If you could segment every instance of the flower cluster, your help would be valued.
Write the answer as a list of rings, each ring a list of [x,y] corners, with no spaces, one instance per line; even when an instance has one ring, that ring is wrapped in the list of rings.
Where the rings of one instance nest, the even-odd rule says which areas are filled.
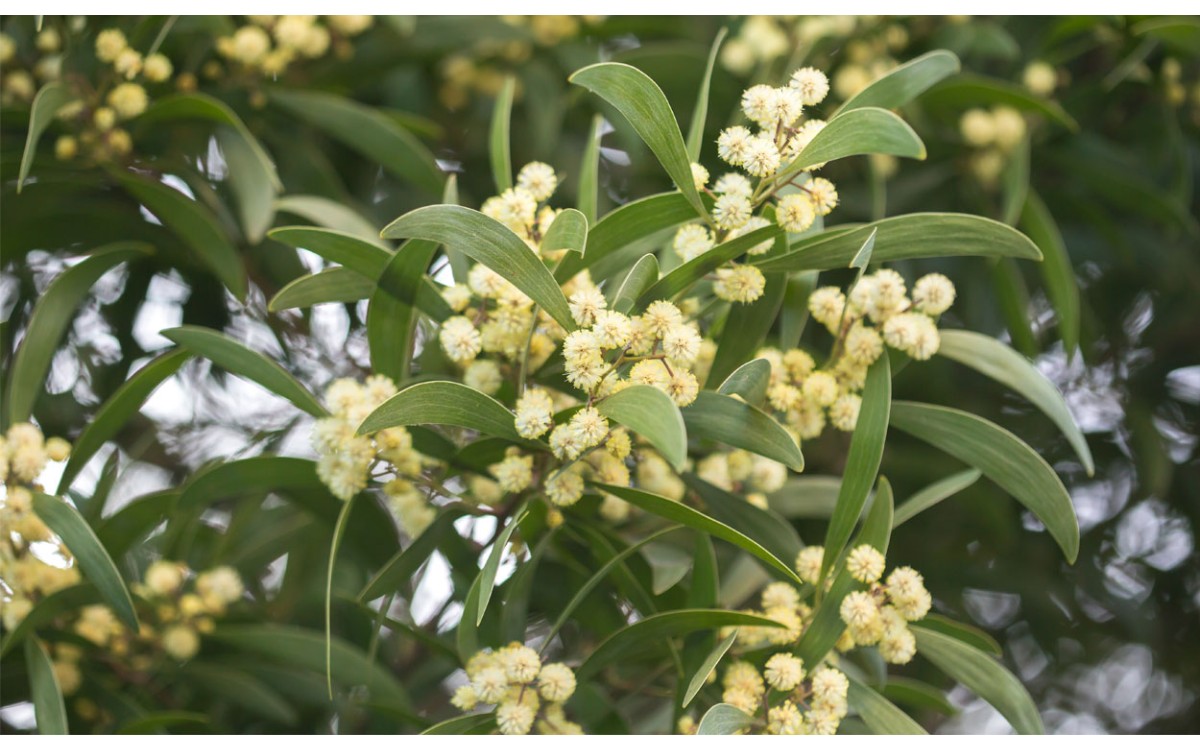
[[[962,116],[959,123],[960,134],[966,144],[976,150],[969,157],[970,170],[984,186],[993,187],[998,183],[1000,176],[1012,153],[1025,138],[1027,131],[1027,124],[1021,112],[1013,107],[1002,105],[990,109],[974,108],[966,111]]]
[[[67,441],[56,437],[45,439],[40,429],[31,423],[15,423],[0,439],[0,483],[4,484],[4,495],[0,502],[0,527],[5,531],[0,537],[0,606],[0,619],[5,629],[12,630],[23,620],[41,598],[79,582],[79,570],[70,551],[33,510],[33,493],[43,490],[37,480],[50,461],[61,462],[68,458],[71,448]]]
[[[727,163],[744,171],[725,173],[708,188],[709,172],[699,164],[691,165],[695,187],[713,196],[712,225],[686,224],[677,231],[672,244],[676,252],[685,263],[709,251],[721,243],[771,225],[772,220],[790,234],[807,231],[820,216],[828,215],[839,203],[837,188],[826,178],[787,173],[777,176],[809,144],[826,122],[814,118],[800,123],[806,108],[823,102],[830,89],[825,73],[807,66],[794,72],[787,86],[776,88],[762,83],[744,91],[741,101],[743,113],[757,130],[740,125],[724,129],[717,141],[718,156]],[[712,292],[720,299],[738,303],[751,303],[764,293],[765,277],[755,266],[730,263],[716,271]],[[769,251],[773,243],[769,240],[748,248],[747,255],[760,255]]]
[[[787,467],[782,463],[742,450],[736,450],[729,452],[714,452],[696,462],[695,472],[700,478],[726,491],[739,494],[752,504],[765,510],[768,506],[767,495],[782,490],[787,478]]]
[[[423,468],[437,464],[413,449],[412,435],[403,427],[392,427],[367,435],[358,435],[357,430],[366,416],[398,392],[393,381],[385,375],[372,375],[362,383],[350,378],[337,379],[326,388],[325,401],[331,415],[315,422],[312,434],[312,443],[319,456],[317,464],[318,475],[335,496],[347,500],[365,489],[372,478],[387,479],[382,488],[388,504],[406,533],[416,535],[425,529],[436,514],[420,487]]]
[[[193,658],[200,649],[200,635],[212,632],[216,618],[226,614],[230,606],[243,599],[244,585],[239,575],[232,567],[222,566],[194,575],[184,563],[159,559],[148,566],[141,582],[132,587],[140,599],[140,629],[135,632],[126,627],[107,606],[98,604],[81,607],[73,626],[73,633],[84,641],[119,659],[123,667],[138,673],[150,673],[160,669],[162,658],[180,662]],[[83,682],[79,664],[84,654],[83,648],[70,643],[57,643],[54,648],[54,668],[64,695],[74,694]]]
[[[220,55],[246,72],[253,72],[268,77],[276,77],[284,73],[292,63],[298,60],[323,58],[332,49],[339,58],[347,58],[354,52],[350,39],[368,30],[375,23],[372,15],[333,15],[324,17],[324,24],[313,15],[255,15],[247,17],[248,23],[240,27],[230,35],[218,38],[216,46]]]
[[[507,735],[526,735],[535,729],[543,735],[582,734],[582,727],[566,718],[562,705],[575,693],[576,679],[572,669],[561,663],[543,664],[540,655],[530,647],[515,642],[503,648],[493,651],[479,651],[468,660],[465,669],[469,682],[455,690],[451,703],[462,711],[471,711],[483,705],[495,705],[495,719],[500,732]]]

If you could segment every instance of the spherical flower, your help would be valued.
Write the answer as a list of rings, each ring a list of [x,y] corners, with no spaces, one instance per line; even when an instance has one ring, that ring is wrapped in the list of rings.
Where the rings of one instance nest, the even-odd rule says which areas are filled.
[[[213,602],[218,602],[223,606],[237,602],[242,596],[244,592],[244,585],[239,575],[235,569],[229,566],[219,566],[199,575],[196,580],[196,590],[209,607]]]
[[[199,649],[200,643],[199,637],[194,629],[185,625],[173,625],[166,628],[162,633],[162,646],[167,655],[176,660],[181,661],[189,659],[195,655]]]
[[[714,240],[708,229],[699,224],[686,224],[676,232],[672,245],[674,250],[685,263],[710,250],[714,245]]]
[[[485,394],[494,395],[499,389],[503,382],[503,378],[498,365],[493,360],[475,360],[466,367],[463,377],[464,384]]]
[[[96,38],[95,47],[97,57],[101,62],[112,63],[119,54],[128,47],[125,35],[118,29],[107,29],[99,32]]]
[[[1022,78],[1024,85],[1033,93],[1039,96],[1048,96],[1053,93],[1057,85],[1057,74],[1053,66],[1043,61],[1033,61],[1024,70]]]
[[[802,386],[802,392],[805,398],[822,407],[830,406],[837,398],[839,394],[839,388],[835,376],[825,371],[815,371],[806,378]]]
[[[761,216],[752,216],[741,226],[729,232],[728,239],[734,239],[748,234],[759,229],[770,226],[772,222]],[[750,255],[761,255],[769,251],[774,245],[774,239],[770,238],[746,250],[746,253]]]
[[[690,166],[694,186],[697,191],[702,191],[708,183],[710,176],[708,170],[703,166],[697,163],[692,163]]]
[[[670,376],[665,386],[665,390],[677,406],[684,407],[694,402],[698,394],[699,386],[696,376],[691,372],[684,370],[677,369]]]
[[[992,114],[996,144],[1003,150],[1008,151],[1014,148],[1024,139],[1027,129],[1025,120],[1020,111],[1010,106],[1000,106],[993,109]]]
[[[844,343],[845,356],[856,364],[869,365],[876,361],[883,351],[883,340],[877,331],[860,323],[855,323],[847,334]]]
[[[811,106],[821,103],[827,96],[830,88],[827,76],[821,71],[811,67],[806,67],[793,72],[788,85],[798,91],[802,98],[802,103],[806,106]]]
[[[805,193],[794,193],[781,198],[776,208],[776,222],[790,233],[800,233],[811,227],[817,215],[813,200]]]
[[[559,184],[553,167],[541,162],[530,162],[521,169],[517,177],[517,185],[525,190],[538,202],[545,201],[552,196]]]
[[[856,426],[861,407],[861,396],[847,393],[840,396],[829,408],[829,421],[836,429],[846,432],[853,432]]]
[[[722,131],[717,140],[718,156],[724,161],[735,166],[740,166],[743,162],[753,135],[748,129],[742,126],[733,126]]]
[[[628,343],[632,335],[632,325],[629,318],[621,312],[602,310],[595,314],[592,331],[600,345],[604,348],[609,349],[621,347]]]
[[[667,358],[672,364],[689,365],[696,360],[700,350],[702,338],[699,332],[693,325],[685,324],[678,324],[670,328],[662,338],[662,348]]]
[[[750,662],[738,660],[729,665],[723,678],[722,685],[727,688],[740,689],[752,695],[756,700],[765,692],[764,681],[756,668]]]
[[[788,583],[782,582],[775,582],[770,584],[763,590],[761,600],[763,609],[786,608],[795,609],[800,603],[800,596],[798,591]]]
[[[608,420],[600,414],[598,410],[593,407],[587,407],[575,413],[569,422],[570,428],[575,431],[582,445],[586,449],[599,444],[607,434],[609,427]]]
[[[869,584],[878,581],[882,575],[885,564],[884,556],[872,546],[867,544],[863,544],[854,548],[847,557],[846,568],[850,575],[859,582]]]
[[[65,135],[60,137],[56,140],[54,150],[56,159],[63,161],[67,161],[73,159],[78,153],[78,140],[72,136]]]
[[[121,119],[126,120],[136,117],[144,112],[148,103],[148,97],[143,87],[135,83],[122,83],[112,89],[107,96],[107,102]]]
[[[778,96],[777,90],[769,85],[761,84],[750,87],[743,92],[741,103],[742,109],[747,118],[765,128],[774,126],[775,120],[776,103]]]
[[[959,129],[964,140],[968,145],[976,147],[983,147],[992,143],[996,137],[996,125],[992,114],[985,110],[978,108],[974,108],[965,112],[960,119]]]
[[[545,484],[545,491],[548,499],[555,505],[562,507],[567,507],[573,505],[583,496],[584,482],[581,476],[569,470],[562,470],[550,478]]]
[[[836,702],[840,700],[845,700],[849,687],[849,682],[845,675],[840,671],[830,667],[822,667],[813,673],[811,680],[813,694],[816,699],[823,702]]]
[[[502,664],[510,683],[525,684],[532,682],[538,675],[541,668],[541,662],[537,652],[529,647],[518,643],[514,643],[498,651],[498,661]]]
[[[740,173],[734,172],[730,172],[721,176],[716,182],[713,187],[713,192],[717,194],[730,194],[739,195],[748,199],[752,196],[754,188],[750,180]]]
[[[256,26],[248,25],[240,28],[236,31],[225,48],[226,56],[238,61],[248,66],[258,63],[270,51],[271,41],[266,31]]]
[[[671,329],[682,323],[683,317],[679,309],[669,301],[663,300],[657,300],[649,305],[641,317],[642,322],[655,337],[662,337]]]
[[[940,315],[951,307],[956,297],[956,291],[954,285],[946,276],[936,273],[931,273],[922,277],[914,284],[912,296],[914,308],[919,312],[932,316]]]
[[[820,546],[811,546],[800,550],[800,554],[796,555],[796,573],[804,583],[816,583],[821,576],[821,562],[825,556],[825,548]]]
[[[532,482],[532,468],[533,460],[532,456],[523,456],[518,454],[508,456],[500,462],[489,467],[492,474],[502,489],[506,492],[513,493],[520,492],[527,488]]]
[[[804,677],[803,661],[790,653],[777,653],[770,657],[766,662],[763,675],[767,683],[773,688],[782,692],[790,692],[798,686]]]
[[[755,301],[763,294],[765,287],[765,277],[757,267],[744,265],[731,268],[718,269],[713,287],[714,294],[719,298],[730,302],[749,303]]]
[[[481,702],[491,704],[498,703],[504,696],[508,688],[508,680],[504,668],[498,665],[494,665],[479,669],[471,678],[471,686]]]
[[[528,439],[535,439],[545,433],[553,424],[554,404],[548,393],[543,390],[530,388],[517,400],[515,421],[516,429],[521,436]]]
[[[782,489],[787,477],[787,469],[785,465],[777,461],[762,457],[754,457],[750,482],[756,490],[766,493],[772,493]]]
[[[458,687],[455,692],[450,701],[451,704],[462,711],[471,711],[479,704],[479,698],[471,684],[465,684]]]
[[[538,201],[530,192],[522,187],[518,186],[506,190],[498,196],[487,199],[481,208],[482,213],[504,224],[518,234],[522,234],[535,223]]]
[[[450,359],[456,362],[463,363],[473,360],[480,352],[482,348],[482,342],[479,331],[475,327],[471,320],[463,316],[454,316],[445,321],[439,334],[439,338],[442,348]]]
[[[64,461],[68,458],[71,451],[71,444],[62,438],[58,437],[52,437],[45,441],[45,447],[46,455],[49,460],[59,462]]]
[[[797,131],[788,142],[784,153],[789,159],[794,158],[801,153],[824,127],[828,124],[822,120],[807,120]],[[824,162],[817,164],[811,165],[811,169],[818,169],[823,166]]]
[[[922,619],[928,612],[931,606],[931,597],[924,585],[923,578],[917,571],[910,567],[905,566],[894,569],[887,579],[886,590],[889,598],[898,611],[906,620],[911,621]]]
[[[467,308],[470,303],[471,297],[471,291],[469,287],[464,284],[454,284],[456,285],[444,287],[441,292],[443,298],[454,312],[460,313]]]
[[[178,563],[162,560],[157,560],[148,567],[145,576],[145,584],[152,593],[159,596],[167,596],[175,593],[182,587],[184,580],[184,568]]]
[[[793,702],[788,700],[777,706],[769,707],[767,718],[766,732],[771,735],[790,736],[805,734],[806,730],[803,715]]]
[[[744,225],[751,217],[753,208],[749,199],[738,194],[724,194],[719,196],[714,203],[713,217],[718,227],[725,229],[736,229]]]
[[[835,331],[842,318],[846,300],[845,295],[836,287],[828,286],[816,289],[809,295],[808,306],[809,310],[814,319],[832,332]]]
[[[777,145],[769,138],[761,135],[750,138],[742,163],[747,172],[754,176],[765,177],[774,174],[778,169],[781,162],[781,155]]]
[[[479,296],[485,298],[497,297],[507,284],[506,280],[490,268],[482,264],[476,264],[468,271],[467,282],[470,290]]]
[[[726,688],[723,692],[721,701],[735,707],[748,714],[753,714],[757,711],[759,704],[759,698],[747,690],[740,688]]]
[[[374,17],[370,15],[331,15],[326,17],[328,24],[339,33],[348,36],[355,36],[371,28],[374,23]]]
[[[541,695],[545,700],[556,703],[564,702],[572,696],[576,688],[576,679],[573,671],[565,665],[560,663],[551,663],[542,667],[538,677],[538,688]]]
[[[569,297],[569,308],[575,322],[582,326],[591,326],[597,313],[607,307],[607,301],[597,287],[588,287],[578,290]]]
[[[173,66],[169,59],[164,55],[160,53],[156,53],[145,58],[143,65],[143,73],[147,80],[157,83],[165,81],[169,79],[173,72]]]
[[[822,177],[814,177],[804,187],[813,204],[816,213],[821,216],[826,216],[838,205],[839,199],[838,193],[835,185],[827,179]]]

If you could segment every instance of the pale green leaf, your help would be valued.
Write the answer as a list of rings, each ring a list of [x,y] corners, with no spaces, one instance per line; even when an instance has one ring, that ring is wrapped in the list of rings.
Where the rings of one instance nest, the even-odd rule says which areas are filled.
[[[577,210],[568,208],[560,211],[545,234],[540,244],[540,251],[544,253],[566,250],[585,255],[588,231],[588,221],[584,214]]]
[[[611,309],[624,314],[628,314],[642,293],[659,279],[659,266],[656,256],[650,252],[640,258],[629,271],[609,306]]]
[[[377,283],[347,267],[335,266],[316,273],[298,277],[283,287],[269,302],[268,311],[275,312],[290,309],[311,307],[318,304],[333,303],[352,303],[368,298],[376,291]]]
[[[897,509],[894,520],[894,529],[920,513],[974,484],[982,475],[978,469],[969,469],[949,476],[931,484],[917,492]]]
[[[673,298],[689,289],[693,284],[725,263],[742,255],[755,246],[765,242],[772,241],[782,235],[782,230],[776,225],[769,225],[752,231],[744,235],[726,241],[670,271],[641,295],[638,303],[644,306],[656,300]]]
[[[686,141],[686,153],[691,162],[699,162],[705,127],[712,77],[720,47],[728,32],[728,28],[722,27],[718,32],[714,40],[709,53],[704,75],[700,83]]]
[[[749,728],[755,720],[740,709],[728,703],[719,703],[710,708],[702,718],[697,728],[697,735],[734,735],[745,729]]]
[[[581,159],[577,192],[577,208],[587,219],[589,226],[595,225],[598,217],[599,170],[600,141],[604,121],[602,116],[597,114],[593,118],[587,141]]]
[[[687,458],[687,431],[680,410],[667,394],[652,386],[644,385],[633,385],[595,402],[596,409],[606,417],[623,425],[651,443],[676,470],[682,470]]]
[[[513,414],[499,401],[468,386],[452,381],[429,381],[415,384],[399,392],[368,415],[358,429],[359,434],[370,434],[389,427],[432,424],[449,425],[472,429],[486,435],[520,441],[520,437],[516,430]]]
[[[907,123],[891,112],[875,107],[863,107],[840,113],[834,117],[788,165],[782,168],[774,179],[776,183],[783,184],[795,175],[821,164],[856,155],[883,154],[924,160],[927,152],[922,141]]]
[[[371,221],[354,210],[340,203],[321,196],[313,195],[289,195],[278,198],[275,203],[275,212],[289,213],[303,218],[318,226],[346,233],[389,250],[390,246],[378,237],[378,227]]]
[[[757,408],[734,397],[711,391],[701,391],[693,403],[681,410],[690,437],[714,440],[737,448],[741,448],[782,463],[796,471],[803,471],[804,459],[799,446],[783,427],[771,417]]]
[[[479,577],[478,603],[475,615],[475,623],[478,627],[483,621],[495,584],[495,580],[504,551],[514,532],[518,529],[526,514],[523,506],[514,513],[512,518],[497,537],[486,561],[480,572]]]
[[[735,628],[706,656],[700,667],[695,673],[689,683],[681,704],[685,708],[689,705],[706,683],[709,676],[716,668],[718,664],[737,638],[738,630]]]
[[[839,110],[839,114],[863,107],[877,107],[885,109],[895,109],[903,106],[943,79],[960,71],[961,67],[958,57],[948,50],[933,50],[895,68],[847,100]]]
[[[565,256],[555,272],[555,278],[564,282],[585,269],[589,269],[638,241],[662,231],[699,217],[695,209],[682,194],[674,192],[654,195],[627,203],[608,213],[589,229],[588,250],[586,256]]]
[[[259,157],[259,153],[240,131],[228,126],[218,126],[215,135],[228,169],[230,187],[237,201],[237,209],[244,235],[251,244],[260,243],[273,220],[278,178],[275,174],[273,164],[268,168]]]
[[[887,735],[923,735],[927,733],[921,726],[886,698],[867,685],[849,676],[850,685],[848,695],[849,705],[864,721],[874,734]]]
[[[512,187],[513,181],[510,138],[511,116],[516,80],[514,76],[508,75],[497,96],[491,119],[489,138],[489,157],[494,181],[499,194]]]
[[[770,379],[771,369],[770,363],[766,359],[756,358],[746,362],[732,372],[721,384],[717,389],[718,393],[729,396],[739,395],[747,404],[758,407],[765,398]]]

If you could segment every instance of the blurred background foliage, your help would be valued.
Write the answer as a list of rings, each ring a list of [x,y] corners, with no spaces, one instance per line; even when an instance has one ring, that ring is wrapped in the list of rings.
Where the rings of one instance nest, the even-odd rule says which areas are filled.
[[[289,197],[312,196],[353,208],[375,227],[442,196],[437,169],[457,174],[458,201],[473,206],[494,192],[487,154],[488,121],[507,75],[515,76],[512,161],[545,160],[563,175],[563,205],[574,205],[576,171],[597,103],[566,81],[572,71],[598,60],[627,61],[657,80],[685,126],[717,31],[729,29],[713,78],[702,163],[717,170],[712,144],[747,84],[778,80],[803,63],[830,72],[834,106],[895,65],[932,49],[950,49],[961,57],[964,71],[917,98],[903,113],[929,147],[928,160],[851,159],[829,167],[843,197],[837,222],[861,221],[906,211],[962,211],[1016,224],[1048,252],[1042,266],[967,259],[898,263],[907,277],[936,269],[955,279],[962,301],[946,322],[997,336],[1030,356],[1064,393],[1097,461],[1089,478],[1061,437],[1029,404],[993,383],[944,361],[898,376],[896,396],[949,404],[987,416],[1026,438],[1065,476],[1083,531],[1079,561],[1069,567],[1033,518],[983,481],[899,529],[888,557],[923,571],[939,611],[979,625],[1002,644],[1006,661],[1030,688],[1052,732],[1200,732],[1200,570],[1194,539],[1200,518],[1200,225],[1195,191],[1200,155],[1200,19],[1124,17],[384,17],[352,35],[334,30],[325,50],[270,76],[240,67],[217,47],[246,21],[204,16],[142,19],[60,18],[5,17],[0,23],[16,47],[3,66],[0,155],[3,265],[2,350],[7,371],[33,305],[67,259],[113,240],[148,240],[158,252],[101,278],[70,328],[33,411],[45,434],[73,438],[135,368],[170,344],[157,331],[181,323],[225,329],[281,362],[313,389],[369,369],[362,303],[269,314],[265,303],[290,281],[321,266],[321,260],[265,238],[265,228],[315,219]],[[154,491],[180,486],[207,461],[305,449],[307,426],[284,401],[199,361],[188,362],[75,482],[77,501],[108,517]],[[196,533],[187,558],[197,570],[222,561],[274,590],[263,611],[231,613],[247,622],[271,621],[320,630],[329,523],[307,522],[289,506],[273,505],[254,518],[225,501]],[[71,122],[54,121],[40,140],[29,181],[17,192],[33,93],[48,80],[104,80],[91,54],[99,30],[119,26],[140,50],[160,40],[174,77],[150,87],[150,111],[126,124],[132,147],[101,140],[94,152]],[[253,674],[287,695],[286,709],[248,709],[163,673],[130,697],[206,712],[227,731],[324,730],[330,726],[322,679],[272,660],[266,649]],[[126,180],[157,177],[191,196],[245,262],[247,303],[237,302],[182,234],[141,208]],[[599,213],[671,186],[634,134],[604,130]],[[444,678],[445,666],[418,657],[409,638],[373,640],[372,613],[341,603],[335,632],[359,649],[378,653],[415,697]],[[890,441],[883,469],[902,498],[949,472],[901,435]],[[959,689],[950,696],[961,711],[948,718],[917,714],[947,731],[988,731],[1007,726],[991,708]],[[279,183],[256,202],[244,185],[263,185],[232,138],[238,118],[273,158]],[[411,717],[386,715],[350,701],[334,717],[341,731],[408,728]],[[1014,106],[1028,125],[1013,137],[981,134],[964,114]],[[805,447],[810,473],[839,475],[846,442],[830,436]],[[193,92],[224,103],[237,116],[224,119],[156,105]],[[456,590],[470,583],[477,568],[469,540],[443,552]],[[581,580],[569,567],[542,566],[531,604]],[[340,567],[345,591],[357,591],[382,552],[346,545],[363,565]],[[431,587],[413,620],[448,628],[457,616]],[[347,130],[310,113],[357,102],[369,125]],[[7,656],[1,684],[5,706],[25,699],[24,669]],[[206,646],[205,661],[221,666],[245,659],[228,642]],[[824,522],[809,509],[794,518],[803,538],[819,538]],[[136,545],[121,563],[132,579],[153,555]],[[79,135],[80,154],[56,160],[57,138]],[[0,711],[5,731],[27,726],[27,715]],[[945,684],[945,679],[918,662],[906,671]],[[370,141],[377,136],[395,158],[382,165]],[[98,675],[86,698],[109,700],[97,686],[118,684]],[[170,550],[170,536],[147,528],[156,548]],[[104,714],[118,726],[129,707],[107,706]],[[611,619],[611,610],[594,605],[585,614]],[[55,48],[41,36],[47,28],[60,35]]]

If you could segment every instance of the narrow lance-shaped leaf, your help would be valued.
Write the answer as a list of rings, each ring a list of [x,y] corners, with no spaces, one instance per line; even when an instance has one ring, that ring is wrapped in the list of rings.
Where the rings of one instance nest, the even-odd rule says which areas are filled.
[[[916,638],[918,652],[943,671],[996,708],[1012,725],[1017,732],[1023,734],[1042,734],[1044,727],[1036,706],[1028,692],[1016,677],[993,658],[951,637],[916,624],[909,626]]]
[[[387,375],[397,382],[407,379],[411,365],[417,318],[416,302],[423,283],[426,279],[426,271],[438,249],[437,243],[420,240],[411,240],[401,247],[389,260],[379,278],[377,290],[372,294],[367,313],[367,336],[372,366],[375,372]]]
[[[922,735],[927,733],[919,724],[892,703],[869,686],[850,676],[848,698],[849,706],[855,710],[874,733],[888,735]]]
[[[796,471],[803,471],[804,461],[800,448],[788,432],[772,418],[757,408],[733,397],[710,391],[701,391],[693,403],[681,410],[689,434],[693,437],[709,439],[747,450],[782,463]]]
[[[1069,494],[1050,465],[1029,446],[1010,432],[987,420],[960,410],[920,403],[900,401],[893,405],[891,422],[894,426],[977,468],[1019,501],[1039,518],[1062,549],[1069,562],[1074,562],[1079,548],[1079,526]]]
[[[510,136],[511,116],[516,80],[514,76],[509,75],[498,93],[490,124],[489,145],[489,158],[494,180],[498,193],[502,193],[513,186]]]
[[[638,302],[643,305],[659,299],[670,299],[686,291],[696,282],[725,263],[742,255],[755,246],[775,239],[783,232],[778,226],[772,225],[757,229],[746,234],[720,244],[697,257],[673,269],[641,295]]]
[[[674,468],[681,471],[687,459],[687,433],[683,417],[672,399],[657,388],[646,385],[632,385],[597,402],[596,407],[601,414],[625,426],[652,444]]]
[[[969,469],[949,476],[930,485],[917,492],[897,509],[894,520],[894,527],[898,527],[919,513],[935,505],[974,484],[982,475],[978,469]]]
[[[428,240],[451,246],[495,271],[527,295],[568,331],[577,328],[558,282],[548,269],[520,238],[507,227],[477,211],[460,206],[436,205],[414,210],[398,218],[382,231],[384,238],[412,238]]]
[[[1062,432],[1081,460],[1089,476],[1094,473],[1094,462],[1085,437],[1073,417],[1062,395],[1055,385],[1028,360],[1005,344],[991,337],[965,330],[943,330],[938,354],[967,366],[1011,388],[1024,396],[1050,418]]]
[[[20,193],[29,173],[36,154],[37,146],[41,136],[60,110],[75,98],[66,84],[58,81],[47,84],[40,89],[35,97],[31,107],[30,121],[25,145],[20,164],[17,183],[17,192]]]
[[[247,292],[246,272],[240,254],[230,241],[212,213],[204,205],[169,186],[127,173],[117,173],[117,179],[130,194],[139,201],[195,253],[197,257],[229,290],[238,300],[244,300]]]
[[[1059,228],[1042,199],[1035,191],[1029,191],[1020,218],[1020,225],[1042,252],[1045,261],[1040,267],[1048,295],[1058,317],[1058,329],[1069,357],[1073,356],[1079,345],[1080,307],[1079,291],[1071,261]]]
[[[754,723],[754,719],[740,709],[728,703],[719,703],[710,708],[702,718],[697,728],[697,735],[733,735],[750,726]]]
[[[449,381],[429,381],[415,384],[406,388],[382,404],[366,417],[358,430],[359,434],[369,434],[389,427],[431,424],[451,425],[476,430],[486,435],[516,440],[522,440],[516,430],[513,415],[504,405],[490,396],[460,383]]]
[[[586,247],[588,230],[588,222],[583,213],[577,210],[568,208],[560,211],[547,231],[540,244],[540,248],[543,253],[565,250],[584,255]]]
[[[140,628],[131,596],[113,561],[92,530],[76,509],[61,499],[40,493],[34,493],[33,510],[51,530],[61,538],[77,561],[85,578],[93,584],[118,618],[135,632]]]
[[[799,536],[791,524],[772,510],[760,508],[750,503],[743,497],[724,490],[689,472],[682,475],[686,485],[700,496],[707,511],[713,518],[738,530],[757,541],[781,560],[794,560],[803,546]]]
[[[735,628],[708,654],[690,681],[681,703],[684,708],[688,706],[706,683],[709,676],[737,638],[738,630]]]
[[[643,72],[626,64],[609,62],[592,65],[575,72],[568,80],[595,93],[615,107],[626,119],[655,155],[682,194],[700,216],[707,216],[707,211],[694,184],[686,148],[677,121],[663,92],[653,80]]]
[[[929,91],[923,101],[932,104],[961,107],[966,105],[977,106],[988,104],[1005,104],[1021,110],[1042,115],[1071,131],[1078,131],[1079,125],[1057,102],[1033,95],[1028,89],[1018,83],[967,73],[960,73],[938,84]]]
[[[623,205],[610,212],[589,228],[588,252],[584,257],[566,256],[554,273],[556,280],[566,281],[582,270],[590,268],[623,249],[640,240],[698,217],[696,210],[681,193],[674,192],[649,196]]]
[[[74,443],[69,459],[60,478],[57,493],[61,494],[69,488],[74,479],[100,447],[119,432],[133,415],[138,412],[147,399],[161,383],[178,371],[184,362],[192,356],[192,352],[182,349],[174,349],[163,354],[148,363],[127,379],[101,407],[87,424],[83,432]]]
[[[853,433],[837,502],[826,537],[822,567],[822,580],[826,576],[848,541],[877,475],[882,458],[891,407],[891,373],[888,355],[885,351],[868,370],[859,417]]]
[[[597,113],[593,118],[587,141],[581,159],[577,192],[577,208],[587,219],[589,226],[594,225],[597,221],[599,185],[599,168],[600,140],[604,123],[603,117]]]
[[[669,611],[651,615],[619,630],[604,641],[591,653],[577,671],[577,677],[583,680],[595,674],[598,670],[622,656],[654,644],[660,644],[663,639],[700,630],[730,626],[783,627],[779,622],[758,615],[724,610],[698,609]]]
[[[834,116],[790,164],[780,170],[774,180],[782,185],[795,175],[820,164],[851,156],[870,154],[885,154],[922,160],[926,157],[926,150],[922,141],[907,123],[891,112],[875,107],[862,107]]]
[[[333,700],[332,619],[332,591],[334,574],[338,551],[345,533],[353,504],[353,497],[343,504],[336,521],[331,541],[327,570],[324,607],[325,669],[327,689],[329,698]]]
[[[293,280],[283,287],[268,303],[268,311],[275,312],[290,309],[310,307],[319,304],[356,302],[370,297],[377,290],[377,283],[348,268],[336,266],[315,273],[302,276]]]
[[[52,281],[35,304],[24,335],[13,359],[7,385],[5,419],[8,424],[27,420],[44,385],[50,364],[66,329],[90,288],[107,272],[120,263],[142,257],[152,252],[152,248],[142,243],[121,242],[103,246],[78,263],[68,268]]]
[[[749,262],[764,272],[811,270],[824,270],[848,266],[873,230],[878,230],[877,244],[872,253],[873,262],[881,263],[918,258],[970,256],[1010,257],[1037,261],[1042,259],[1042,254],[1031,240],[1013,228],[996,221],[973,215],[946,213],[920,213],[894,217],[849,229],[839,227],[814,236],[793,242],[787,254],[752,257]]]
[[[267,234],[270,238],[295,248],[304,249],[317,254],[329,261],[351,269],[369,279],[378,279],[393,254],[389,249],[346,231],[318,227],[286,226],[273,229]]]
[[[272,89],[271,101],[320,129],[395,175],[408,180],[433,195],[440,195],[445,179],[433,154],[413,135],[383,113],[343,97],[320,92]]]
[[[711,364],[706,387],[727,377],[739,366],[751,358],[761,347],[767,335],[777,318],[782,305],[786,288],[786,274],[779,273],[766,275],[764,291],[761,296],[752,302],[744,304],[735,303],[731,305],[722,328],[717,350]]]
[[[264,165],[254,144],[248,142],[241,132],[228,126],[218,126],[215,135],[228,169],[230,187],[237,201],[238,214],[245,237],[252,244],[260,243],[273,220],[278,181],[273,164]]]
[[[493,543],[491,551],[480,572],[479,579],[478,608],[475,614],[475,625],[479,626],[483,621],[495,584],[495,579],[504,550],[512,536],[526,516],[524,507],[515,512],[512,518]]]
[[[635,263],[626,276],[609,305],[610,309],[624,314],[628,314],[642,293],[659,279],[659,266],[656,256],[651,253],[647,253]]]
[[[723,27],[718,31],[710,50],[704,75],[701,81],[689,128],[686,143],[687,156],[691,162],[698,162],[702,148],[712,77],[720,47],[728,32],[727,28]]]
[[[395,592],[409,580],[431,555],[445,535],[453,532],[453,524],[461,515],[459,511],[445,510],[407,547],[395,554],[384,567],[380,569],[359,594],[358,599],[364,603],[384,595]]]
[[[647,512],[684,525],[735,545],[758,559],[796,585],[804,585],[790,566],[779,559],[757,542],[738,531],[700,512],[673,500],[632,488],[596,483],[596,487],[636,506]]]
[[[863,107],[877,107],[885,109],[895,109],[903,106],[940,81],[960,71],[961,67],[958,57],[948,50],[934,50],[911,60],[886,74],[847,100],[839,110],[839,114]]]
[[[25,642],[25,660],[30,682],[30,693],[39,734],[48,735],[64,735],[69,734],[67,718],[63,695],[51,660],[44,646],[35,638],[27,638]]]
[[[290,401],[305,412],[317,417],[323,417],[328,414],[313,394],[277,363],[259,352],[251,349],[220,332],[196,326],[184,326],[161,331],[162,335],[196,354],[204,357],[228,371],[257,383],[273,393]]]
[[[758,358],[749,361],[739,367],[731,373],[717,389],[718,393],[729,396],[738,395],[747,403],[753,406],[761,404],[766,395],[769,383],[771,370],[770,364],[766,359]]]
[[[318,226],[347,233],[388,250],[392,249],[378,237],[378,229],[373,222],[339,202],[318,195],[290,195],[277,198],[274,208],[276,212],[289,213],[303,218]]]

